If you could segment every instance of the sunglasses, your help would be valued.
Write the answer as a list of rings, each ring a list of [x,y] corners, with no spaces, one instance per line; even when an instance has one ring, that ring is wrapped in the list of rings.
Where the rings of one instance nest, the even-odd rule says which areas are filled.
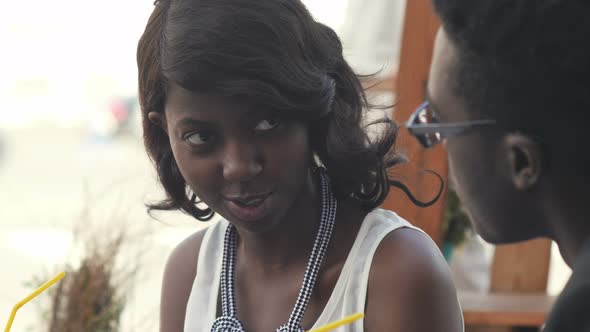
[[[425,148],[430,148],[440,143],[446,138],[463,134],[478,127],[482,127],[486,126],[495,125],[497,121],[491,120],[477,120],[460,122],[446,123],[441,123],[439,117],[429,102],[426,101],[418,107],[407,122],[406,127],[409,131],[419,142]]]

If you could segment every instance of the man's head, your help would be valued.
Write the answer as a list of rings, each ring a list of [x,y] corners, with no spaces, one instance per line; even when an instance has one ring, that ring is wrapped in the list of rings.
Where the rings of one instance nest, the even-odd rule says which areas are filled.
[[[482,236],[489,241],[499,243],[520,241],[539,236],[554,236],[562,231],[555,227],[555,219],[579,220],[581,208],[575,207],[585,193],[584,180],[588,185],[590,161],[585,144],[589,135],[585,133],[590,120],[590,19],[590,2],[579,0],[434,0],[435,7],[443,22],[443,27],[438,34],[428,87],[430,106],[441,123],[463,123],[461,134],[448,135],[446,140],[451,167],[458,191]],[[486,125],[469,125],[483,121]]]

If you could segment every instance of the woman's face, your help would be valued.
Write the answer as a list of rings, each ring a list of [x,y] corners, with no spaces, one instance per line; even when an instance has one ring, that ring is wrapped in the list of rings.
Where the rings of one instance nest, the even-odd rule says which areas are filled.
[[[256,108],[233,98],[209,96],[190,92],[175,84],[170,85],[165,106],[165,124],[173,153],[182,175],[199,200],[240,228],[255,232],[268,230],[285,218],[298,198],[307,197],[313,187],[310,172],[312,157],[307,127],[303,123],[287,120],[278,116],[270,110]]]

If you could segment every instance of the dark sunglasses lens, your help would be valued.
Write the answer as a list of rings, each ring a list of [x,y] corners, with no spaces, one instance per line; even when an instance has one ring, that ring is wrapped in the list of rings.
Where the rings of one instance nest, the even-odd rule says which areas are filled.
[[[429,105],[427,105],[421,109],[418,113],[414,120],[414,124],[432,124],[439,123],[439,118]]]
[[[442,142],[442,141],[441,137],[439,133],[427,133],[429,134],[424,134],[417,136],[417,138],[423,147],[428,148],[438,144]]]
[[[439,123],[439,119],[435,112],[433,111],[431,107],[427,105],[420,110],[414,120],[413,125],[422,125],[435,124]],[[441,137],[440,133],[436,132],[432,132],[419,135],[418,139],[424,147],[430,147],[435,145],[441,142]]]

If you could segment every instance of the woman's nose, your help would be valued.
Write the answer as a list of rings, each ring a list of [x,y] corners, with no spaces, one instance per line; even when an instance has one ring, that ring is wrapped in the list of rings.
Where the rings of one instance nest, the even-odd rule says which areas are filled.
[[[236,182],[241,182],[250,180],[260,174],[263,168],[262,161],[257,148],[254,144],[247,142],[239,142],[228,142],[224,150],[223,161],[223,176],[227,181]]]

